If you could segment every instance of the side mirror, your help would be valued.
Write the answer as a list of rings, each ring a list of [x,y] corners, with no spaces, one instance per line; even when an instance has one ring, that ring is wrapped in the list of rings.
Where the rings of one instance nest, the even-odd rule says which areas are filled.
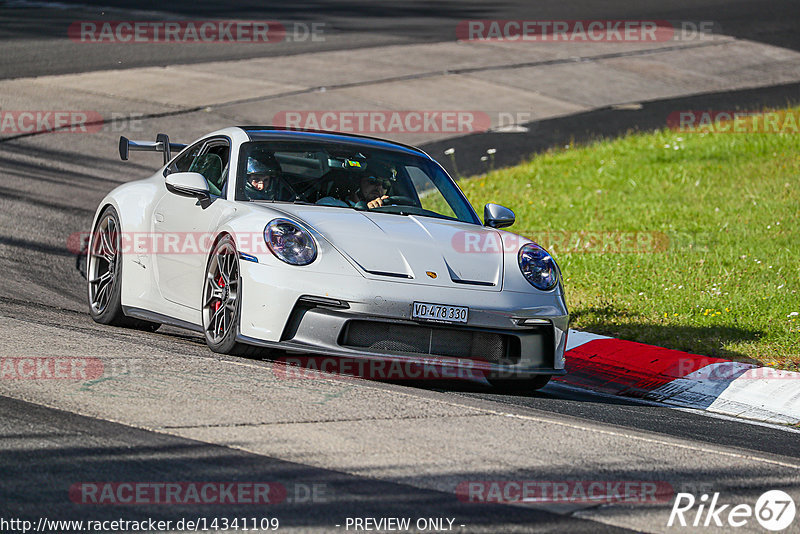
[[[515,220],[515,215],[513,211],[501,205],[489,203],[484,206],[484,225],[489,227],[498,228],[508,227],[514,224]]]
[[[195,197],[201,200],[210,198],[210,194],[208,184],[203,175],[195,172],[176,172],[166,176],[165,181],[167,189],[171,192],[178,195]]]

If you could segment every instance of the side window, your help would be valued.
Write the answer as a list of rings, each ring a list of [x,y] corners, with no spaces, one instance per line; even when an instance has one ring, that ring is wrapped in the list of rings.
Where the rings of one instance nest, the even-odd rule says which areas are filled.
[[[230,148],[226,141],[216,140],[212,140],[205,145],[198,156],[194,158],[188,170],[192,172],[197,172],[203,175],[207,180],[211,194],[217,196],[224,196],[226,188]]]
[[[173,161],[167,168],[167,174],[175,172],[185,172],[189,170],[193,162],[200,152],[204,145],[204,142],[200,142],[190,148],[182,155]]]

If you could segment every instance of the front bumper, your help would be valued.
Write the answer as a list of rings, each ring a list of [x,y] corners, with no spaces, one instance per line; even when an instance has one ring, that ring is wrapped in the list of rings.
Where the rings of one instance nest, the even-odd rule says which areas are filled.
[[[309,270],[302,272],[241,261],[242,279],[242,310],[239,341],[294,352],[429,364],[433,359],[447,366],[482,370],[490,377],[521,377],[541,374],[564,375],[564,355],[569,317],[562,296],[556,292],[490,292],[459,287],[430,287],[403,281],[366,279],[350,275],[317,274]],[[430,323],[410,319],[414,300],[469,307],[469,322],[464,325]],[[356,326],[365,331],[386,332],[386,341],[354,341],[353,330]],[[521,324],[524,319],[538,319],[542,324],[527,326]],[[485,357],[481,347],[492,347]],[[453,348],[446,347],[448,340],[452,340]]]

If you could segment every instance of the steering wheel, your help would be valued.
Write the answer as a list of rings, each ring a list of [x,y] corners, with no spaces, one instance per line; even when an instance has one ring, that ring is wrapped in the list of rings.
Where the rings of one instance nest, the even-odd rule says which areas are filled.
[[[383,204],[386,205],[408,205],[412,206],[416,204],[412,199],[406,196],[389,196],[388,198],[384,199]]]

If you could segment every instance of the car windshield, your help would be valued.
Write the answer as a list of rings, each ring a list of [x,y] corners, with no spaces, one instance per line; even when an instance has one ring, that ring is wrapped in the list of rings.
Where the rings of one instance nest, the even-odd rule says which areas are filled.
[[[472,223],[480,223],[468,202],[456,185],[438,165],[424,157],[398,151],[384,150],[363,145],[297,141],[257,141],[243,144],[239,155],[236,200],[306,203],[330,207],[380,212],[401,215],[417,215],[449,219]]]

